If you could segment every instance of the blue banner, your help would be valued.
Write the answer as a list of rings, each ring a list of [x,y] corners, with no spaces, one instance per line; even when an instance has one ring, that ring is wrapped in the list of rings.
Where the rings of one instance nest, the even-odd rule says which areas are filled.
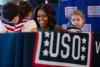
[[[100,65],[100,33],[97,33],[93,34],[93,42],[92,47],[93,45],[92,50],[93,52],[92,57],[93,61],[92,59],[92,67],[99,67]]]
[[[91,61],[90,59],[91,55],[90,57],[91,53],[91,34],[87,33],[82,34],[80,33],[57,33],[51,32],[53,33],[44,32],[46,33],[39,33],[39,37],[37,45],[37,50],[35,59],[35,63],[37,64],[56,66],[64,67],[62,66],[75,67],[90,67],[90,61]]]
[[[0,67],[66,67],[64,66],[73,67],[100,67],[100,37],[100,33],[67,33],[45,32],[39,32],[35,33],[10,33],[0,34]]]

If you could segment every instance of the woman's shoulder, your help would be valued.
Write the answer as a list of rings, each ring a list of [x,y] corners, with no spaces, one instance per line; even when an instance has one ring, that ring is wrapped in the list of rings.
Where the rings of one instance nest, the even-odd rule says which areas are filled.
[[[56,32],[67,32],[67,30],[58,25],[56,25],[55,28]]]
[[[5,33],[7,30],[5,26],[0,19],[0,33]]]

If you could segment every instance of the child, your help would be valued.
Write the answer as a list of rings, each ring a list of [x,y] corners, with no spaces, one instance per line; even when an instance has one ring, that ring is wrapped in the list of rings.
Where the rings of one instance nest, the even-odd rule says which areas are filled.
[[[30,3],[27,1],[21,1],[18,3],[18,7],[19,6],[21,10],[20,15],[20,23],[24,23],[23,27],[22,28],[22,32],[37,32],[37,27],[36,23],[32,18],[32,12],[33,8],[31,4],[32,3]]]
[[[68,32],[83,32],[81,29],[85,22],[84,16],[82,12],[78,10],[77,10],[73,12],[70,17],[71,22],[67,24],[67,28]]]

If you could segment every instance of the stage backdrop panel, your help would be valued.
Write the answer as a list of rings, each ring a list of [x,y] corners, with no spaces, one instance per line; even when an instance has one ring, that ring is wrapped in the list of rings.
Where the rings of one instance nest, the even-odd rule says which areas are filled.
[[[60,16],[59,25],[61,25],[62,27],[62,25],[67,23],[70,22],[68,18],[68,17],[73,10],[80,10],[84,13],[86,21],[87,24],[91,24],[92,28],[92,32],[100,32],[100,0],[60,0],[60,9],[59,7],[60,11]]]

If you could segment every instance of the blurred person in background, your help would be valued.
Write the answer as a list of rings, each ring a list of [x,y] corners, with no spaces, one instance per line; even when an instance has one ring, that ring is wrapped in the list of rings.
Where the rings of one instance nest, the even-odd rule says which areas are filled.
[[[2,31],[3,33],[3,31],[6,32],[19,32],[18,28],[20,28],[16,26],[19,20],[19,15],[20,11],[19,7],[15,4],[11,2],[9,2],[7,3],[2,6],[2,11],[1,16],[0,20],[1,18],[1,22],[2,24],[0,26],[2,25],[2,28],[0,28]],[[16,27],[17,27],[17,28],[16,29]]]

